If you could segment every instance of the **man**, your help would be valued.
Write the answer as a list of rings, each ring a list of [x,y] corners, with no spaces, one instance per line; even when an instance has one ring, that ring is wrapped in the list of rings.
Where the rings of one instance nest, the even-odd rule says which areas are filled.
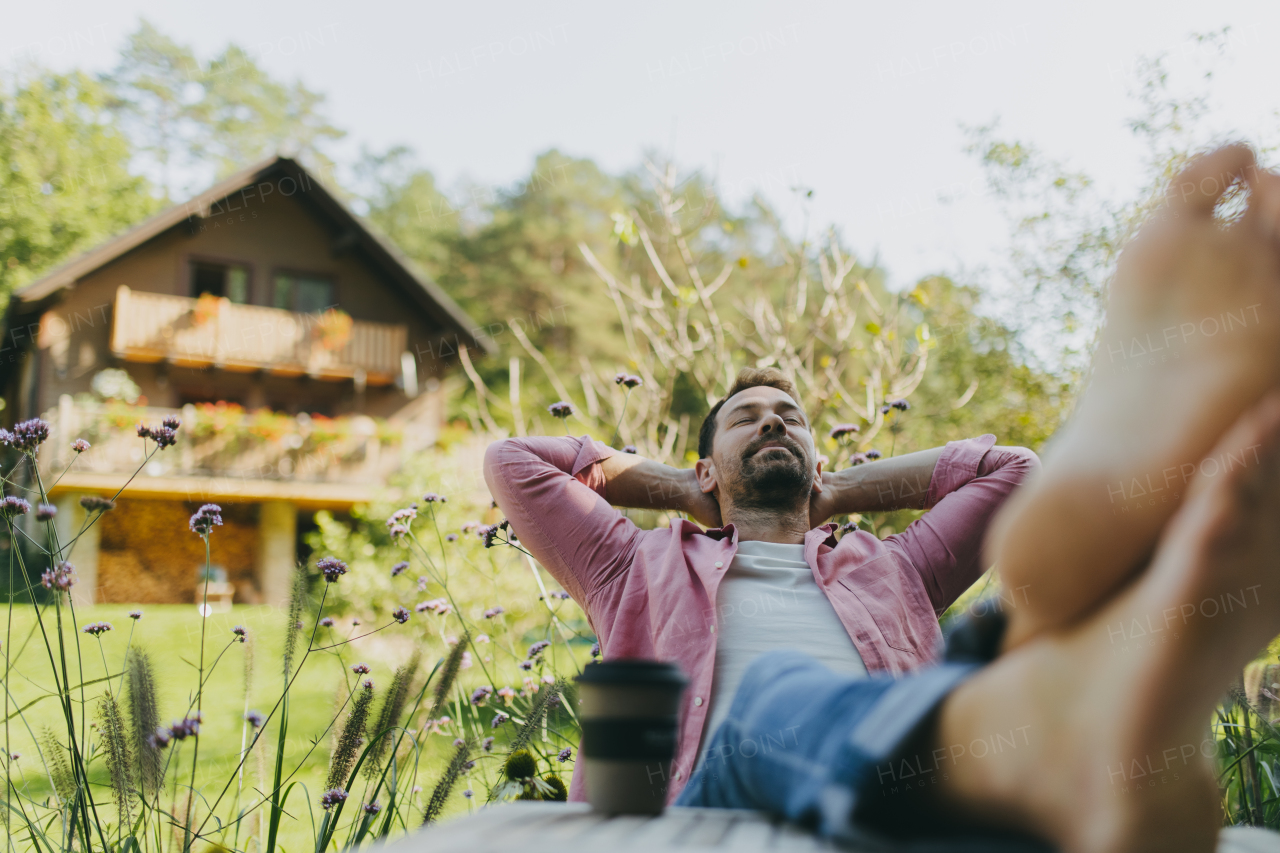
[[[1280,632],[1280,279],[1280,176],[1256,169],[1249,149],[1230,145],[1192,161],[1172,185],[1164,203],[1123,254],[1114,279],[1091,382],[1038,477],[992,527],[1002,577],[1028,585],[1030,595],[1016,598],[1004,639],[996,632],[970,647],[1006,651],[984,668],[970,654],[902,678],[849,678],[797,653],[770,653],[753,662],[708,748],[708,760],[686,789],[681,804],[765,809],[846,838],[936,831],[954,840],[965,826],[985,834],[973,849],[996,849],[991,832],[1011,832],[1048,841],[1066,853],[1210,853],[1222,820],[1210,720],[1214,707],[1248,661]],[[1153,341],[1171,327],[1177,332],[1245,308],[1255,324],[1188,344],[1171,356],[1145,359],[1140,370],[1110,371],[1113,352],[1130,352],[1130,341]],[[1111,509],[1117,481],[1128,491],[1131,481],[1157,485],[1123,513]],[[1244,211],[1227,222],[1214,214],[1233,186],[1247,190]],[[795,734],[786,748],[759,749],[781,729]]]
[[[522,542],[586,610],[606,658],[647,658],[677,661],[691,680],[683,700],[681,733],[667,795],[674,801],[701,759],[699,746],[722,721],[748,664],[765,651],[784,649],[806,651],[837,672],[866,678],[869,673],[903,674],[937,661],[942,642],[937,618],[982,572],[980,546],[988,523],[1006,497],[1039,463],[1029,449],[996,447],[992,435],[824,474],[810,425],[791,384],[777,370],[745,370],[708,415],[699,434],[699,459],[694,469],[676,469],[582,438],[513,438],[490,446],[484,466],[489,489]],[[850,530],[837,541],[830,516],[908,508],[932,509],[901,533],[880,540],[868,531]],[[678,518],[668,529],[641,530],[613,506],[685,512],[708,528]],[[570,799],[584,799],[580,769],[575,768]]]

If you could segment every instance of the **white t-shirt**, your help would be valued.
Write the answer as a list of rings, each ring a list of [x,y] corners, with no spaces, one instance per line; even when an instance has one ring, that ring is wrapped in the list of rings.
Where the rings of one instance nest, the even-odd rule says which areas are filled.
[[[792,649],[804,652],[840,674],[867,676],[867,671],[854,644],[804,558],[804,545],[740,540],[736,554],[719,585],[717,595],[718,637],[710,705],[703,731],[703,744],[724,720],[747,667],[762,653],[779,649]]]

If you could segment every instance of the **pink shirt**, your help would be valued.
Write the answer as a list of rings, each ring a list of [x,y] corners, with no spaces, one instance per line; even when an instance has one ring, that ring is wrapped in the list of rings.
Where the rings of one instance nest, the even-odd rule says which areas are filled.
[[[717,636],[715,603],[719,581],[735,554],[739,537],[733,525],[707,530],[680,518],[668,528],[643,530],[610,505],[600,462],[619,452],[585,437],[508,438],[488,447],[484,471],[490,491],[522,543],[584,608],[606,658],[647,658],[677,662],[689,677],[681,714],[682,724],[669,792],[669,802],[679,794],[695,764],[712,688]],[[1009,493],[1039,465],[1034,452],[1018,448],[993,449],[994,435],[948,443],[928,484],[924,505],[932,510],[899,533],[882,539],[857,529],[836,540],[834,523],[807,532],[804,556],[870,672],[898,675],[937,661],[943,644],[937,617],[982,574],[981,543],[988,524]],[[584,800],[580,761],[571,779],[570,800]],[[898,496],[917,494],[925,485],[905,482],[897,487]]]

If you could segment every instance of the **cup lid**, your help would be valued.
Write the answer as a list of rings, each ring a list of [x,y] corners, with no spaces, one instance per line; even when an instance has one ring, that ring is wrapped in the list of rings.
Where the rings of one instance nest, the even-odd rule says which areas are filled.
[[[682,687],[687,684],[687,679],[677,664],[663,661],[640,659],[619,659],[607,661],[587,663],[581,674],[575,677],[575,681],[589,684],[678,686]]]

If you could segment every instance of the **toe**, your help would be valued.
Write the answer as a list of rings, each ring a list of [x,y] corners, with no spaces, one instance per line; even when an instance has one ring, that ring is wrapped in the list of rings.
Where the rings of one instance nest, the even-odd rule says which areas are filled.
[[[1169,207],[1203,215],[1212,215],[1214,208],[1229,188],[1245,178],[1254,169],[1255,159],[1252,149],[1242,143],[1222,147],[1193,159],[1170,185],[1167,195]]]

